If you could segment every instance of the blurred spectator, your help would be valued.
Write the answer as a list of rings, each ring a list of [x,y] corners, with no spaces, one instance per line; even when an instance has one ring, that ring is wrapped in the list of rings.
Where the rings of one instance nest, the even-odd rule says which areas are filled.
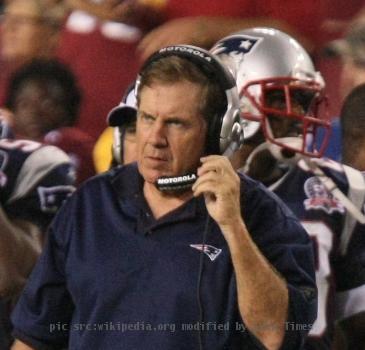
[[[2,17],[1,30],[0,63],[2,68],[0,74],[0,102],[3,102],[9,76],[24,63],[28,62],[34,58],[41,57],[46,58],[54,55],[59,39],[60,31],[66,15],[66,8],[63,1],[51,0],[11,0],[6,3]]]
[[[342,132],[341,137],[343,147],[342,156],[343,163],[353,167],[362,171],[365,171],[365,99],[365,84],[361,84],[356,87],[347,95],[340,113],[340,123]]]
[[[24,65],[11,77],[5,105],[13,114],[10,123],[17,138],[29,139],[56,145],[68,153],[73,161],[77,171],[77,183],[81,182],[94,174],[94,170],[91,155],[93,144],[93,140],[82,131],[74,127],[78,117],[81,95],[74,76],[67,66],[54,59],[50,60],[38,59]]]
[[[344,37],[330,42],[325,48],[324,53],[328,56],[341,58],[341,67],[339,79],[339,88],[340,100],[343,101],[351,90],[360,84],[365,82],[365,17],[356,17],[351,23],[348,31]],[[341,140],[341,133],[340,120],[338,115],[333,117],[332,124],[332,134],[325,155],[328,157],[341,162],[342,147]]]
[[[362,18],[357,18],[352,22],[346,35],[342,38],[331,42],[326,48],[327,54],[339,57],[341,58],[342,66],[340,89],[341,95],[344,99],[352,89],[363,82],[365,82],[365,16]]]

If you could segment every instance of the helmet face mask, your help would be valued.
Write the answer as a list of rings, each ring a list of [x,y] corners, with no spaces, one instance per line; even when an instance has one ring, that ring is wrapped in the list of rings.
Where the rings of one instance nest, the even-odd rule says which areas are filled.
[[[267,141],[285,150],[313,157],[321,157],[328,142],[330,128],[329,122],[318,117],[320,105],[324,102],[324,82],[319,72],[316,72],[309,56],[302,46],[292,38],[283,32],[269,28],[253,28],[234,34],[222,39],[210,50],[218,56],[230,71],[234,74],[240,95],[241,123],[244,129],[245,139],[253,139],[260,129]],[[321,144],[317,142],[320,129],[323,136]]]
[[[252,81],[245,85],[240,92],[240,97],[243,97],[254,106],[254,113],[243,109],[242,116],[243,120],[251,120],[259,123],[266,140],[283,148],[293,152],[297,152],[308,156],[317,157],[323,153],[328,139],[324,139],[321,145],[316,144],[317,135],[320,130],[328,130],[329,126],[327,121],[322,120],[317,117],[318,113],[318,109],[324,98],[322,89],[320,85],[313,81],[305,82],[292,78],[279,78]],[[298,139],[293,142],[293,137]]]

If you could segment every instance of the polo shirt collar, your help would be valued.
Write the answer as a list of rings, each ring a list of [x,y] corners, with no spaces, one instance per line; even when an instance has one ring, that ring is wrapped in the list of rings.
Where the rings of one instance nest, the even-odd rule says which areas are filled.
[[[198,216],[206,216],[206,209],[203,197],[193,198],[178,208],[162,217],[157,220],[153,217],[152,213],[143,195],[143,190],[144,178],[139,174],[137,163],[132,163],[118,168],[111,181],[112,186],[117,194],[118,201],[124,213],[125,213],[137,220],[137,232],[145,233],[149,233],[158,227],[169,224],[181,221],[184,221],[196,218]]]

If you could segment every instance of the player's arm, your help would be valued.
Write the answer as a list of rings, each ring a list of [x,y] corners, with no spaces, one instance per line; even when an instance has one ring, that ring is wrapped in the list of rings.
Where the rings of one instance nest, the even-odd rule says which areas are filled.
[[[243,221],[239,222],[235,225],[229,225],[222,230],[229,246],[236,277],[239,307],[242,318],[244,318],[246,325],[262,342],[268,349],[279,349],[284,338],[285,330],[285,324],[288,314],[288,290],[285,281],[274,268],[265,258],[252,240],[248,231]]]
[[[229,246],[236,277],[239,309],[241,316],[249,330],[269,349],[279,349],[283,341],[285,333],[285,324],[288,314],[288,290],[285,280],[276,272],[274,268],[261,253],[252,239],[241,216],[240,191],[240,180],[227,159],[220,156],[210,156],[202,159],[203,164],[198,170],[199,178],[193,187],[194,197],[204,193],[207,209],[210,215],[218,224]]]
[[[0,205],[0,296],[4,298],[17,295],[23,287],[28,276],[37,259],[41,249],[41,244],[39,240],[41,236],[40,229],[35,225],[30,222],[22,220],[10,220]]]

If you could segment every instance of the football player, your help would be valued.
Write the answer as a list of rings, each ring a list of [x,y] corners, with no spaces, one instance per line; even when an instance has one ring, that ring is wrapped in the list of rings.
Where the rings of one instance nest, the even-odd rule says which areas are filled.
[[[365,333],[360,323],[364,321],[365,301],[365,218],[363,212],[365,185],[363,176],[360,172],[336,162],[321,158],[329,135],[329,123],[319,118],[319,108],[324,102],[324,82],[320,73],[316,71],[308,54],[298,42],[283,32],[269,28],[254,28],[239,32],[224,38],[215,44],[211,51],[223,61],[235,76],[239,91],[245,137],[245,144],[235,155],[233,162],[237,168],[264,183],[282,199],[299,218],[312,239],[316,253],[316,279],[319,295],[317,319],[311,329],[304,349],[330,349],[333,344],[335,320],[351,325],[351,336],[347,339],[349,349],[356,349],[365,342],[361,337]],[[326,135],[320,145],[317,140],[318,131]],[[288,324],[287,329],[301,326]],[[343,345],[337,345],[337,349],[344,349]]]
[[[4,120],[0,120],[1,136],[6,138],[0,139],[0,321],[0,349],[7,349],[11,341],[10,336],[10,329],[9,316],[12,306],[23,286],[40,252],[46,229],[54,215],[65,199],[71,194],[74,189],[75,174],[69,158],[64,152],[54,146],[41,144],[37,142],[28,140],[19,140],[8,138],[12,136],[10,129]]]

